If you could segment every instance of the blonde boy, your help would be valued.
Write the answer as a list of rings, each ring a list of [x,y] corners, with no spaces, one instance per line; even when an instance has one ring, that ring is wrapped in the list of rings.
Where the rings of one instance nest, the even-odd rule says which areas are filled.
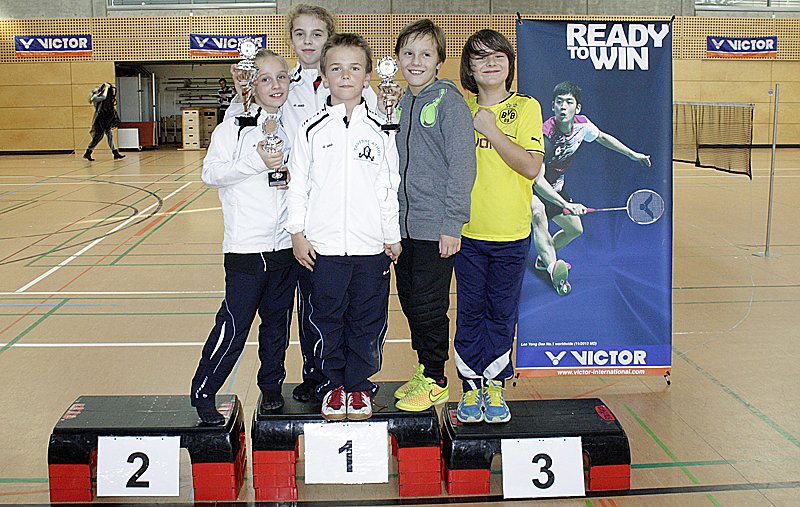
[[[327,420],[363,420],[372,415],[372,398],[378,387],[368,379],[381,368],[383,343],[387,327],[390,265],[401,254],[397,193],[399,182],[398,164],[394,134],[381,131],[381,121],[366,106],[361,93],[368,85],[372,69],[372,52],[363,38],[354,34],[336,34],[325,43],[321,57],[324,84],[331,94],[324,108],[306,120],[297,133],[290,165],[292,179],[289,188],[289,217],[286,229],[292,236],[294,256],[310,273],[312,314],[309,319],[313,330],[316,366],[325,378],[315,392],[322,401],[321,415]]]

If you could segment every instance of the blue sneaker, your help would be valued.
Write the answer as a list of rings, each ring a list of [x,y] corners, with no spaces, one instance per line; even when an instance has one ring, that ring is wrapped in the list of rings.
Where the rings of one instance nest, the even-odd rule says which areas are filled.
[[[464,392],[458,405],[457,414],[457,419],[463,423],[475,423],[483,421],[484,417],[483,410],[483,400],[481,394],[481,389],[475,389]]]
[[[488,380],[482,391],[482,403],[485,407],[484,412],[484,420],[488,423],[502,423],[510,421],[511,417],[510,411],[504,399],[504,388],[502,382],[497,380]]]

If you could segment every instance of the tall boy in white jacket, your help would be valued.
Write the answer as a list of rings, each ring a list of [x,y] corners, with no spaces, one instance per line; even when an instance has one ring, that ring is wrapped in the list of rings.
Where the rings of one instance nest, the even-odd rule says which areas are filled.
[[[269,187],[268,168],[281,167],[291,148],[282,125],[277,133],[284,141],[283,152],[271,153],[264,149],[262,126],[267,113],[277,113],[288,95],[289,77],[285,60],[271,51],[261,50],[254,59],[259,70],[254,83],[254,104],[251,111],[256,118],[257,126],[239,126],[235,118],[227,119],[214,130],[209,150],[203,162],[202,179],[208,186],[219,189],[224,225],[225,298],[216,316],[215,324],[207,340],[191,385],[191,404],[195,406],[201,421],[207,424],[223,424],[225,419],[215,408],[215,395],[230,373],[242,351],[255,315],[259,313],[259,358],[261,363],[256,381],[262,393],[261,409],[274,410],[283,406],[281,388],[285,377],[284,360],[288,339],[294,293],[299,267],[293,257],[290,236],[284,229],[286,218],[286,188]]]
[[[292,235],[294,256],[311,274],[311,322],[315,332],[315,361],[325,379],[316,391],[322,402],[321,416],[329,420],[363,420],[372,415],[371,399],[378,387],[368,379],[381,369],[382,348],[387,326],[390,265],[401,254],[397,192],[400,180],[394,134],[381,130],[381,123],[362,101],[361,92],[368,84],[372,69],[372,52],[363,38],[354,34],[337,34],[327,41],[322,51],[321,64],[324,83],[332,93],[326,106],[304,122],[295,139],[290,166],[292,176],[288,196],[289,219],[286,228]]]
[[[302,122],[309,116],[320,110],[326,103],[330,93],[327,87],[323,85],[320,70],[321,51],[328,38],[336,33],[334,15],[323,7],[305,4],[297,4],[286,14],[287,42],[297,57],[297,65],[289,71],[290,80],[288,97],[281,109],[283,123],[290,138],[294,138]],[[307,402],[314,397],[316,388],[322,379],[316,369],[314,358],[313,328],[309,320],[311,283],[309,273],[302,269],[298,279],[297,294],[298,328],[300,347],[303,362],[302,383],[294,388],[292,395],[298,401]],[[368,85],[362,92],[368,108],[374,111],[377,107],[377,95]],[[244,110],[241,97],[239,95],[226,113],[226,118],[242,114]],[[241,75],[233,64],[231,70],[237,89],[240,88]]]

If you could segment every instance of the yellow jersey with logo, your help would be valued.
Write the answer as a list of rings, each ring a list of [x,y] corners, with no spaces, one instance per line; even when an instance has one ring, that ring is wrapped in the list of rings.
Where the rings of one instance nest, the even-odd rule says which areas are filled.
[[[531,233],[531,203],[533,192],[533,182],[512,169],[503,159],[485,136],[475,130],[475,144],[477,164],[477,175],[471,195],[470,221],[463,226],[462,235],[470,238],[488,241],[514,241],[526,238]],[[509,98],[495,105],[484,108],[494,113],[498,127],[509,138],[528,152],[544,153],[541,109],[537,99],[514,92]],[[477,96],[467,102],[474,118],[478,109]]]

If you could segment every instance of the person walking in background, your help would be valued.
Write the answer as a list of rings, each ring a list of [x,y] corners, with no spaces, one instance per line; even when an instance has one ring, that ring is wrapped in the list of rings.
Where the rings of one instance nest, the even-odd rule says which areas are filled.
[[[105,82],[92,90],[89,100],[95,107],[95,112],[91,128],[92,139],[86,151],[83,156],[86,160],[93,161],[92,153],[95,148],[100,142],[105,134],[108,144],[112,151],[115,160],[124,158],[125,156],[119,153],[114,144],[112,129],[118,127],[120,120],[116,110],[116,88],[109,83]]]
[[[217,91],[219,107],[218,118],[218,123],[222,122],[225,116],[225,114],[231,103],[231,101],[235,95],[235,90],[228,85],[226,79],[222,78],[219,81],[219,90]]]

